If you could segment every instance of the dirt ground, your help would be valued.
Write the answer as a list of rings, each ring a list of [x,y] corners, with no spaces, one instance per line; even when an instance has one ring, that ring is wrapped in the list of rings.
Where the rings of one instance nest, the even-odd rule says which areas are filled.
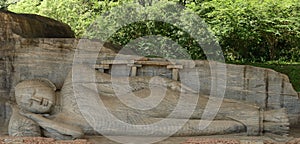
[[[161,141],[160,141],[155,144],[286,144],[284,143],[291,144],[300,144],[300,125],[292,128],[289,136],[280,136],[272,134],[266,134],[263,136],[253,137],[245,136],[245,134],[220,135],[216,136],[208,136],[186,137],[170,137]],[[82,139],[72,140],[56,140],[51,138],[33,137],[16,137],[2,136],[0,139],[0,144],[118,144],[118,142],[113,141],[105,137],[101,136],[87,136]],[[120,137],[123,139],[132,139],[135,137]],[[147,140],[147,138],[144,139]],[[139,144],[141,143],[136,143]]]
[[[218,136],[196,137],[171,137],[164,140],[156,143],[157,144],[285,144],[283,143],[292,144],[300,144],[300,138],[293,138],[295,139],[285,137],[285,138],[280,139],[266,136],[256,137],[237,136],[231,135],[233,136]],[[84,139],[70,140],[65,140],[63,141],[59,140],[57,141],[51,138],[33,137],[15,137],[3,136],[5,137],[0,137],[0,144],[117,144],[119,143],[109,140],[109,139],[102,136],[95,136],[85,137]]]

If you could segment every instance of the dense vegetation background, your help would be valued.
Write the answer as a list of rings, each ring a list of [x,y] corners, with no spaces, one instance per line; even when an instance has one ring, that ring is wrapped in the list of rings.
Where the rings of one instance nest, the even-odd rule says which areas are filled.
[[[300,92],[300,68],[299,64],[300,60],[300,0],[160,0],[160,2],[165,1],[177,3],[183,6],[182,13],[189,12],[195,13],[200,17],[208,24],[209,28],[215,35],[222,49],[226,62],[244,64],[249,64],[272,68],[289,75],[296,89]],[[131,10],[135,12],[135,16],[145,16],[145,11],[152,12],[164,13],[166,17],[181,17],[172,13],[169,4],[156,4],[156,0],[19,0],[1,0],[0,5],[1,9],[7,9],[11,11],[23,13],[33,13],[53,18],[61,21],[70,25],[75,32],[77,37],[87,36],[85,32],[97,19],[100,28],[113,29],[112,25],[104,21],[112,16],[118,16],[118,13],[110,11],[113,7],[120,6],[125,3],[136,3],[145,8],[141,11],[135,9],[136,5],[132,4]],[[149,35],[163,35],[178,43],[182,47],[184,47],[193,59],[205,59],[202,49],[193,38],[179,28],[166,23],[151,21],[144,21],[131,24],[119,30],[107,40],[117,45],[123,46],[127,44],[132,40]],[[147,55],[159,55],[165,57],[171,57],[175,55],[167,55],[171,52],[164,44],[153,46],[151,42],[142,41],[134,48]],[[149,49],[153,49],[155,47],[159,47],[156,53],[147,53]],[[182,17],[180,22],[185,23],[190,22]],[[97,34],[93,34],[88,37],[97,37]],[[105,17],[98,17],[105,14]]]

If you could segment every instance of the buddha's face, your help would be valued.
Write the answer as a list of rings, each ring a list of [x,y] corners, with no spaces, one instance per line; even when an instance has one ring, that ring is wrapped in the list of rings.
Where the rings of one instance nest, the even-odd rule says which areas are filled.
[[[55,91],[50,86],[43,82],[39,81],[34,81],[28,80],[30,81],[24,81],[18,84],[15,89],[15,94],[17,103],[21,108],[34,113],[45,113],[49,112],[54,103],[55,97]]]

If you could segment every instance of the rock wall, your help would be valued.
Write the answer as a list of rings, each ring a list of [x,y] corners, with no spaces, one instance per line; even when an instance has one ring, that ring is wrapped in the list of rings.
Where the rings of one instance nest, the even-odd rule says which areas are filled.
[[[19,37],[28,38],[74,38],[74,33],[69,26],[65,24],[52,19],[32,14],[18,14],[6,11],[0,10],[0,22],[1,20],[0,29],[0,42],[3,43],[3,41],[10,41],[16,38],[21,38]]]
[[[257,104],[257,105],[266,110],[283,108],[283,107],[287,108],[291,124],[295,124],[299,121],[300,107],[300,103],[299,99],[298,94],[294,89],[287,76],[273,70],[251,66],[245,65],[240,65],[226,64],[227,71],[226,76],[227,79],[226,84],[225,98],[239,100]],[[209,95],[211,88],[211,78],[212,80],[209,64],[207,61],[197,61],[196,68],[198,72],[200,85],[200,92]]]
[[[10,113],[10,109],[4,104],[9,100],[14,100],[14,87],[20,80],[37,77],[47,77],[56,83],[59,88],[62,85],[65,74],[71,67],[72,56],[78,40],[74,39],[46,39],[49,38],[74,38],[74,33],[68,25],[45,17],[29,14],[18,14],[6,11],[0,10],[0,87],[0,134],[5,133],[5,128],[8,126],[1,126],[7,124]]]
[[[4,100],[14,100],[14,86],[19,82],[26,79],[39,78],[41,77],[50,79],[60,89],[72,65],[75,51],[79,41],[75,39],[59,39],[43,38],[31,39],[21,38],[13,43],[8,43],[0,48],[0,73],[0,95],[2,102],[0,108],[5,109]],[[288,111],[290,122],[295,125],[298,121],[300,111],[298,94],[293,88],[287,76],[269,69],[260,68],[251,66],[226,64],[227,72],[227,84],[225,98],[234,99],[254,103],[264,109],[276,109],[286,107]],[[200,79],[190,81],[189,87],[198,86],[192,82],[200,82],[200,92],[207,95],[211,94],[211,81],[212,77],[209,62],[207,61],[195,61],[195,67],[188,67],[183,64],[183,69],[179,70],[179,79],[186,75]],[[152,65],[148,65],[137,68],[137,76],[160,76],[172,78],[172,71],[165,66]],[[114,71],[121,76],[130,76],[130,67],[127,65],[112,65],[107,72],[110,73]],[[114,57],[113,51],[103,47],[97,63],[107,60],[112,60]],[[95,41],[84,40],[85,47],[101,47],[102,43]],[[9,118],[6,110],[1,110],[0,119]],[[154,59],[151,61],[161,62],[166,62],[165,60]],[[82,58],[89,59],[88,54]],[[220,78],[216,80],[224,80]]]
[[[41,78],[46,78],[52,81],[56,86],[59,90],[61,88],[66,77],[72,66],[74,54],[79,40],[70,38],[65,39],[53,38],[19,38],[6,43],[0,47],[0,120],[1,124],[7,123],[10,117],[10,109],[4,103],[9,100],[14,101],[14,89],[15,85],[21,81],[26,79]],[[84,40],[90,47],[97,46],[101,47],[102,43],[95,41]],[[113,51],[103,47],[100,52],[105,55],[105,53],[113,53]]]
[[[21,69],[17,66],[27,62],[31,64],[35,62],[28,59],[23,61],[21,57],[29,56],[27,57],[33,56],[32,59],[34,59],[34,54],[35,56],[38,52],[40,56],[44,56],[45,53],[40,52],[39,50],[44,49],[43,51],[48,51],[48,53],[51,53],[51,49],[47,49],[47,43],[51,47],[55,47],[62,49],[69,49],[67,45],[74,42],[69,42],[75,40],[63,40],[55,42],[57,40],[46,40],[38,39],[34,40],[29,38],[74,38],[74,33],[69,26],[63,23],[56,21],[52,19],[36,15],[30,14],[19,14],[13,13],[8,11],[0,10],[0,71],[0,95],[1,101],[5,101],[10,98],[9,96],[9,92],[13,83],[16,78],[12,77],[18,77],[17,72],[27,70],[23,66]],[[51,56],[60,56],[55,54]],[[59,43],[59,46],[54,44]],[[38,49],[34,48],[38,46]],[[69,55],[66,52],[65,55]],[[2,106],[0,101],[0,107]],[[47,58],[47,53],[45,58]],[[28,38],[30,39],[23,39]]]
[[[240,65],[226,64],[226,70],[219,70],[222,77],[218,77],[212,76],[212,67],[221,64],[216,62],[202,61],[195,61],[190,64],[183,60],[180,60],[175,63],[183,66],[183,69],[179,69],[179,80],[184,79],[189,82],[186,84],[196,90],[198,89],[201,94],[210,95],[212,94],[212,87],[217,86],[212,83],[212,79],[219,81],[225,81],[226,77],[226,85],[224,98],[232,99],[246,102],[254,104],[265,110],[270,110],[274,109],[287,108],[288,113],[291,124],[296,124],[299,122],[300,110],[300,102],[298,94],[294,89],[287,76],[285,75],[270,69],[262,68],[246,65]],[[151,65],[145,65],[138,67],[137,76],[161,76],[169,78],[172,78],[172,70],[167,68],[167,66],[162,64],[168,62],[163,59],[148,59],[151,61],[156,61]],[[117,76],[131,76],[131,71],[130,66],[127,64],[112,64],[107,72]],[[170,64],[174,63],[171,59]],[[126,56],[122,56],[127,60]],[[112,57],[107,59],[114,59]],[[137,61],[136,63],[141,63]]]

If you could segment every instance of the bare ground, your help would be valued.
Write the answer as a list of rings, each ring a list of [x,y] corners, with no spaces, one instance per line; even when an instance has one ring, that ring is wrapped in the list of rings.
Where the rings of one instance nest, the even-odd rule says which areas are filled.
[[[191,137],[171,137],[164,140],[156,143],[157,144],[285,144],[283,143],[292,144],[300,144],[300,138],[282,137],[274,135],[255,137],[251,137],[234,135],[230,135],[228,136],[213,136]],[[55,140],[51,138],[33,137],[15,137],[3,136],[5,137],[0,137],[0,144],[119,144],[102,136],[93,136],[85,137],[84,139],[70,140]]]

